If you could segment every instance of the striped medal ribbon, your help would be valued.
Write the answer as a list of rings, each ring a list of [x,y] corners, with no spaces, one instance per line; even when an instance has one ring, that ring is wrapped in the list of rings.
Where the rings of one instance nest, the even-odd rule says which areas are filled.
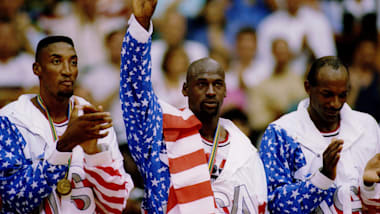
[[[215,162],[215,159],[218,147],[220,134],[220,129],[219,120],[217,126],[217,127],[215,132],[213,141],[213,145],[208,162],[208,167],[210,175],[212,174],[213,167]]]
[[[64,178],[58,181],[56,191],[61,195],[67,195],[71,192],[72,188],[71,183],[68,179],[68,174],[71,162],[71,156],[68,161],[68,165],[66,173]],[[39,105],[44,111],[49,122],[51,131],[53,136],[54,141],[56,141],[59,139],[58,138],[54,124],[52,119],[49,113],[47,108],[44,104],[42,99],[40,95],[38,95],[37,98],[37,102]],[[70,101],[69,104],[68,114],[67,116],[69,120],[71,113],[72,109],[72,105]]]

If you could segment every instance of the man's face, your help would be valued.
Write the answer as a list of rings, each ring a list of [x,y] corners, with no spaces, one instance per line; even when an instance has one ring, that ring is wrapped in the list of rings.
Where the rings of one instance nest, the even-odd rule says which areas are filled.
[[[325,66],[320,69],[317,75],[317,85],[313,86],[306,84],[305,85],[310,98],[310,104],[309,108],[311,116],[317,119],[317,121],[323,124],[334,124],[339,123],[340,119],[340,111],[346,101],[347,96],[349,88],[349,79],[347,71],[344,67],[340,67],[339,69],[335,70],[330,66]]]
[[[188,97],[189,107],[198,118],[199,119],[205,118],[209,118],[215,116],[219,114],[220,107],[222,106],[224,98],[226,95],[226,89],[224,77],[224,73],[220,66],[218,69],[199,70],[201,71],[194,72],[189,81],[184,86],[183,94]]]
[[[237,37],[236,46],[237,55],[244,61],[251,61],[255,55],[256,51],[256,36],[252,33],[242,33]]]
[[[362,42],[361,42],[355,54],[355,59],[357,63],[360,66],[370,69],[372,69],[374,66],[376,59],[375,60],[376,52],[376,47],[374,43],[370,41],[364,41]]]
[[[35,63],[33,67],[34,73],[39,76],[40,82],[40,90],[50,94],[56,97],[62,97],[67,98],[72,96],[73,92],[74,84],[78,74],[77,61],[77,56],[74,48],[70,44],[63,42],[56,42],[58,43],[53,43],[42,49],[40,55],[38,62]]]

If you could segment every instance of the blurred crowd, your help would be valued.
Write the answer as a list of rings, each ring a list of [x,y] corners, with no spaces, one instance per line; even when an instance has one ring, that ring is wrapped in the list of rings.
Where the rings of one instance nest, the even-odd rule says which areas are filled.
[[[186,98],[180,94],[188,65],[196,59],[209,56],[221,63],[226,72],[227,95],[223,108],[223,116],[231,119],[256,143],[267,125],[285,113],[295,109],[298,102],[307,96],[303,88],[304,75],[313,59],[328,55],[337,55],[348,65],[351,73],[351,90],[348,101],[352,108],[372,115],[380,122],[380,47],[378,42],[380,26],[380,3],[376,0],[159,0],[154,19],[154,30],[152,46],[153,87],[160,98],[180,108],[186,106]],[[126,140],[119,102],[119,74],[121,43],[128,24],[128,19],[131,14],[131,0],[0,0],[0,107],[16,99],[22,93],[37,93],[38,78],[32,72],[33,55],[38,41],[47,35],[66,35],[73,39],[79,59],[79,73],[75,93],[95,104],[102,105],[106,111],[111,112],[122,150],[127,151],[125,144]],[[132,164],[127,164],[126,169],[130,172],[136,170]],[[137,187],[143,184],[134,178]],[[126,162],[132,161],[126,153]]]

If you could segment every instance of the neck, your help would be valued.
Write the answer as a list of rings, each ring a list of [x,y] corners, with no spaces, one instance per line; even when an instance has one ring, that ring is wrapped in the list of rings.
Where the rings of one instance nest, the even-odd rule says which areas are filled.
[[[308,108],[308,112],[310,116],[310,117],[314,124],[320,132],[330,132],[336,130],[340,122],[340,117],[338,117],[338,120],[333,122],[329,122],[321,120],[320,118],[314,114],[309,106]]]
[[[286,64],[279,63],[277,64],[276,65],[274,69],[274,74],[277,75],[284,73],[286,66]]]
[[[208,118],[202,121],[202,127],[199,132],[200,132],[201,136],[208,140],[213,141],[213,140],[218,123],[218,121],[219,117],[214,117],[212,118]]]
[[[248,67],[249,67],[250,63],[251,65],[252,59],[240,59],[239,62],[240,63],[240,67],[244,69]]]
[[[54,97],[48,94],[42,93],[40,95],[44,106],[46,107],[48,112],[50,116],[54,122],[59,122],[63,121],[67,119],[67,114],[69,106],[70,98],[60,98]],[[38,104],[38,108],[43,111],[39,105]]]

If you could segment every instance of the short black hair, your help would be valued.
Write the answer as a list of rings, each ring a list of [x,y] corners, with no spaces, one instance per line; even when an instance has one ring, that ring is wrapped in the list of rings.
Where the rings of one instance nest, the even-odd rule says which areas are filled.
[[[64,42],[70,44],[73,48],[74,46],[74,44],[72,39],[66,36],[57,35],[55,36],[50,36],[46,37],[39,41],[36,49],[35,60],[37,62],[39,58],[40,53],[42,49],[53,43],[62,42]]]
[[[245,26],[245,27],[240,28],[236,35],[236,38],[243,34],[248,33],[256,36],[256,32],[255,29],[249,26]]]
[[[320,69],[325,66],[330,66],[334,69],[336,70],[342,67],[346,68],[347,73],[349,71],[347,65],[344,64],[338,57],[334,56],[325,56],[320,58],[319,58],[313,62],[307,75],[307,79],[310,85],[312,86],[316,86],[317,84],[317,75]]]

